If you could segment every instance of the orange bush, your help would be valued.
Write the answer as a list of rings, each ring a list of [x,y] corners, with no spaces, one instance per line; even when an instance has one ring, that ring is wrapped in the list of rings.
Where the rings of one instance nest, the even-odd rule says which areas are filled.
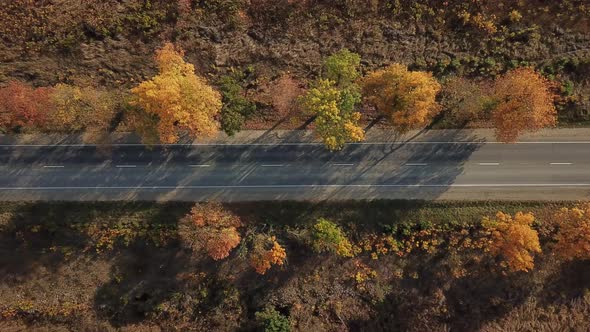
[[[4,131],[9,131],[21,129],[29,129],[44,124],[47,119],[46,115],[51,109],[50,95],[52,88],[34,88],[21,82],[15,81],[11,81],[6,87],[0,89],[0,125]]]
[[[487,250],[494,255],[502,258],[502,265],[512,271],[528,271],[534,267],[533,253],[541,253],[541,248],[537,232],[531,227],[535,217],[530,213],[517,212],[514,217],[502,212],[498,212],[495,219],[484,218],[483,223],[484,227],[489,231],[489,245]]]
[[[509,72],[496,80],[494,87],[495,98],[498,103],[493,111],[492,118],[496,131],[497,140],[504,142],[513,142],[517,140],[518,136],[527,131],[535,131],[539,129],[556,125],[557,119],[557,112],[554,105],[555,94],[551,90],[551,83],[542,76],[530,68],[519,68]]]
[[[265,274],[270,269],[272,265],[277,265],[282,266],[286,258],[286,251],[276,240],[275,236],[269,237],[260,234],[254,239],[254,243],[250,258],[250,265],[260,274]]]
[[[238,216],[224,209],[222,205],[218,203],[201,203],[195,205],[187,216],[181,220],[179,227],[179,236],[186,246],[194,250],[205,250],[209,256],[215,260],[219,260],[228,257],[232,249],[238,246],[241,240],[240,234],[237,229],[241,226],[241,222]]]
[[[580,259],[590,259],[590,203],[586,203],[577,207],[569,209],[564,207],[558,212],[554,216],[559,226],[559,230],[556,236],[557,243],[554,249],[556,254],[560,257],[567,260]]]

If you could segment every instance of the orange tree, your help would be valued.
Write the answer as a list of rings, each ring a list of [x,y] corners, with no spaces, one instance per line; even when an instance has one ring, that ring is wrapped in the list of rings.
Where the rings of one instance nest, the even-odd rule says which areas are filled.
[[[571,208],[563,208],[556,213],[554,217],[560,227],[556,236],[557,242],[554,249],[556,255],[566,260],[581,259],[590,259],[590,203],[586,203],[577,207]]]
[[[492,114],[492,120],[495,127],[497,139],[503,142],[515,142],[523,132],[536,130],[556,125],[557,119],[557,113],[554,104],[555,95],[551,90],[552,85],[548,80],[530,68],[518,68],[507,73],[497,79],[494,85],[494,98],[497,103]]]
[[[492,255],[501,257],[502,261],[501,265],[511,271],[528,271],[534,267],[533,253],[541,253],[541,248],[537,232],[531,227],[535,219],[531,213],[526,213],[518,212],[513,216],[499,211],[494,219],[484,218],[482,223],[484,227],[488,232],[488,247],[486,248]]]
[[[164,47],[156,52],[156,59],[159,69],[159,74],[151,79],[142,83],[131,91],[136,96],[135,105],[139,107],[149,115],[154,115],[158,118],[157,129],[160,141],[167,143],[173,143],[178,141],[180,132],[187,132],[191,138],[211,136],[217,132],[218,126],[214,118],[220,111],[222,106],[220,94],[207,84],[204,78],[197,76],[194,71],[194,66],[185,62],[183,58],[183,52],[167,42]]]
[[[232,249],[238,246],[241,240],[241,236],[237,229],[241,226],[240,218],[232,213],[224,209],[220,203],[200,203],[195,205],[187,216],[182,219],[179,225],[179,235],[185,246],[194,250],[204,250],[209,256],[215,260],[219,260],[228,257]]]
[[[386,116],[397,130],[403,131],[428,124],[437,113],[441,110],[435,99],[441,87],[431,73],[415,71],[409,71],[406,66],[399,64],[394,64],[371,73],[362,79],[362,89],[364,98]]]

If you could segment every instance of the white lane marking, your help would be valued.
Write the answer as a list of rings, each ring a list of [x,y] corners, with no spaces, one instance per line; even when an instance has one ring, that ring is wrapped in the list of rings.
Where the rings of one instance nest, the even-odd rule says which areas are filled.
[[[199,168],[203,168],[210,167],[210,165],[208,164],[200,164],[196,165],[197,164],[193,165],[188,165],[191,167]]]
[[[338,166],[354,166],[354,164],[350,163],[334,163],[331,165]]]
[[[553,163],[550,163],[550,165],[572,165],[572,163],[566,162],[557,162]]]
[[[409,166],[426,166],[429,164],[425,163],[407,163],[404,165]]]
[[[590,144],[590,141],[535,141],[507,143],[494,141],[415,141],[406,142],[403,141],[399,142],[366,142],[348,143],[344,145],[394,145],[417,144],[503,144],[507,145],[516,144]],[[150,146],[300,146],[323,146],[323,143],[315,143],[311,142],[307,143],[282,143],[191,143],[183,144],[179,143],[175,144],[155,144]],[[120,144],[103,145],[99,144],[14,144],[0,144],[0,147],[86,147],[109,146],[147,146],[143,144],[129,143],[122,143]]]
[[[135,168],[138,166],[134,165],[116,165],[116,168]]]
[[[483,163],[479,163],[480,166],[498,166],[501,164],[499,163],[489,162],[485,162]]]
[[[286,165],[282,164],[265,164],[261,165],[261,167],[283,167]]]
[[[46,168],[63,168],[66,166],[60,165],[46,165],[42,167]]]
[[[0,190],[71,190],[75,189],[82,190],[98,190],[102,189],[109,190],[127,190],[146,189],[148,190],[195,189],[259,189],[282,188],[291,189],[302,188],[391,188],[446,188],[450,187],[463,188],[494,187],[561,187],[565,188],[572,187],[590,187],[590,183],[547,183],[529,184],[508,183],[504,184],[407,184],[409,185],[397,184],[366,184],[350,185],[344,184],[340,185],[336,184],[328,185],[222,185],[168,186],[93,186],[41,187],[0,187]]]

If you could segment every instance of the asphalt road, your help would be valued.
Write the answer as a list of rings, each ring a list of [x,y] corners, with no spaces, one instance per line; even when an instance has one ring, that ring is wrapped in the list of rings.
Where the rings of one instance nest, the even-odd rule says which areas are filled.
[[[163,200],[193,200],[214,199],[226,201],[291,199],[461,199],[580,200],[590,198],[590,142],[534,142],[515,144],[504,144],[477,142],[413,142],[404,144],[380,143],[347,145],[341,152],[330,152],[317,144],[252,145],[183,145],[146,147],[139,145],[118,145],[108,148],[79,145],[64,146],[20,145],[0,145],[0,200],[105,200],[128,199]]]

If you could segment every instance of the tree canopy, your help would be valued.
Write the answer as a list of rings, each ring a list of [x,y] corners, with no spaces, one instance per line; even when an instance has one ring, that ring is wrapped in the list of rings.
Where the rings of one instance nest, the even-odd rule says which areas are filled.
[[[193,65],[185,62],[183,58],[183,52],[168,42],[164,47],[156,52],[156,59],[159,69],[159,74],[151,79],[142,83],[132,91],[136,98],[135,104],[148,114],[157,115],[158,121],[157,130],[161,141],[165,143],[173,143],[178,141],[181,132],[186,132],[191,138],[212,136],[218,129],[218,125],[215,120],[215,116],[220,112],[222,106],[220,94],[207,84],[205,79],[195,74]]]

